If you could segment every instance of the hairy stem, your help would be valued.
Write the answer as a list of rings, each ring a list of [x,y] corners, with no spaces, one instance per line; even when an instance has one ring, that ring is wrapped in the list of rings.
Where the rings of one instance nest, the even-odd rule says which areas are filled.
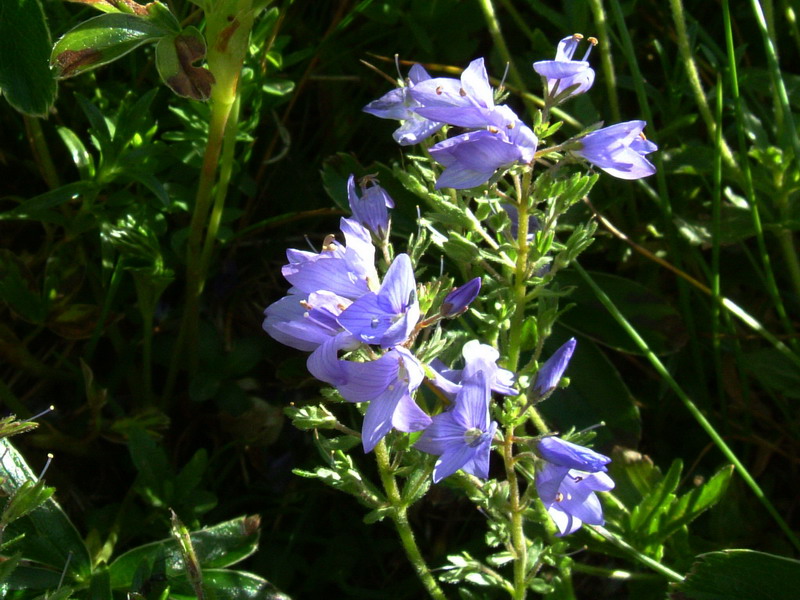
[[[375,447],[375,455],[383,487],[391,504],[394,509],[391,513],[391,517],[394,523],[404,549],[408,558],[431,598],[438,600],[446,600],[446,596],[431,573],[424,558],[421,554],[408,520],[407,507],[402,498],[390,465],[389,452],[383,439]]]

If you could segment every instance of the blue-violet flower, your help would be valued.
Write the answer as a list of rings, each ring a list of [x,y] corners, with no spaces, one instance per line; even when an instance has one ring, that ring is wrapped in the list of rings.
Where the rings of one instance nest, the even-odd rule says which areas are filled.
[[[463,285],[453,289],[445,298],[440,309],[440,315],[445,318],[451,318],[456,317],[464,313],[477,296],[481,288],[481,277],[476,277]]]
[[[539,368],[534,385],[534,389],[540,398],[545,396],[555,389],[568,365],[574,351],[576,345],[576,341],[573,337],[566,342]]]
[[[357,338],[365,343],[379,345],[384,348],[395,346],[407,340],[411,332],[419,320],[420,313],[412,264],[407,254],[400,254],[394,260],[388,270],[378,291],[366,293],[353,302],[338,318],[338,323]]]
[[[366,228],[379,239],[385,239],[389,233],[389,208],[394,208],[394,202],[387,192],[370,177],[361,178],[362,195],[359,197],[354,175],[350,175],[347,184],[347,189],[349,204],[354,219]]]
[[[433,421],[414,446],[427,453],[439,455],[433,471],[433,479],[435,483],[461,469],[466,472],[484,479],[488,478],[491,444],[497,428],[497,423],[490,420],[489,409],[490,393],[489,382],[481,370],[465,379],[456,398],[455,405],[449,410],[433,417]]]
[[[558,536],[563,536],[575,532],[584,523],[603,526],[604,522],[601,503],[594,492],[601,491],[608,491],[614,488],[614,483],[606,473],[602,472],[589,473],[548,463],[537,472],[535,482],[539,496],[559,531]]]
[[[366,412],[362,429],[362,442],[365,452],[370,452],[375,446],[393,427],[404,432],[411,432],[423,430],[431,424],[431,418],[417,406],[412,397],[424,378],[424,371],[421,364],[411,352],[402,347],[396,347],[373,361],[362,363],[341,361],[344,383],[337,384],[337,389],[346,400],[352,402],[370,402]]]
[[[655,168],[644,156],[656,150],[657,146],[644,138],[642,132],[647,123],[638,120],[621,123],[597,130],[586,135],[578,140],[579,148],[571,150],[573,154],[581,157],[613,176],[623,179],[631,180],[645,177],[655,173]]]
[[[536,72],[547,79],[547,90],[550,97],[557,98],[557,103],[562,102],[573,96],[586,92],[593,84],[595,77],[595,73],[587,60],[592,48],[598,41],[594,38],[587,38],[590,45],[581,61],[573,60],[573,56],[577,47],[583,36],[578,33],[561,40],[558,45],[555,59],[535,62],[532,66]],[[569,88],[573,88],[568,93],[564,94]]]
[[[430,120],[414,112],[415,107],[420,106],[410,93],[413,88],[421,82],[432,79],[422,65],[414,64],[410,70],[407,85],[394,89],[378,99],[366,105],[362,110],[380,118],[400,120],[403,124],[392,134],[395,141],[404,146],[417,144],[442,129],[443,123]]]

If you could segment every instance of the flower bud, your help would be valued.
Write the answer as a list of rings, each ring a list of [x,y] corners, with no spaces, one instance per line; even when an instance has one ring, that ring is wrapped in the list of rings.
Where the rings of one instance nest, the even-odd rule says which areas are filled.
[[[550,393],[558,384],[573,354],[576,344],[576,340],[572,337],[556,351],[540,368],[537,374],[534,386],[536,393],[539,397],[543,397]]]
[[[452,290],[446,297],[443,302],[440,311],[440,315],[444,318],[454,318],[464,313],[480,291],[481,285],[481,279],[478,277],[473,279],[461,286]]]

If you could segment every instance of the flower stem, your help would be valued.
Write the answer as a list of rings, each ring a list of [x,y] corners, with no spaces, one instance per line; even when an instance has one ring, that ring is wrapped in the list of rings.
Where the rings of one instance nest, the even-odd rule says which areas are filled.
[[[390,465],[389,452],[383,439],[375,447],[375,455],[383,487],[394,510],[390,513],[404,549],[408,558],[431,598],[438,600],[446,600],[446,596],[431,573],[418,547],[408,519],[407,506],[403,501]]]
[[[506,431],[503,446],[503,455],[509,489],[511,539],[514,552],[513,575],[514,591],[513,596],[514,600],[524,600],[526,593],[527,542],[523,528],[523,510],[520,500],[519,487],[514,462],[513,448],[514,428],[509,426]]]

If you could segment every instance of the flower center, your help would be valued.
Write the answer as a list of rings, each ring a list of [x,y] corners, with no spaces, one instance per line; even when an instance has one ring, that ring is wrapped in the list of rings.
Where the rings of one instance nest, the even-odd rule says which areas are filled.
[[[471,447],[476,447],[481,441],[484,435],[483,431],[477,428],[471,428],[466,430],[464,434],[464,439],[466,444]]]

